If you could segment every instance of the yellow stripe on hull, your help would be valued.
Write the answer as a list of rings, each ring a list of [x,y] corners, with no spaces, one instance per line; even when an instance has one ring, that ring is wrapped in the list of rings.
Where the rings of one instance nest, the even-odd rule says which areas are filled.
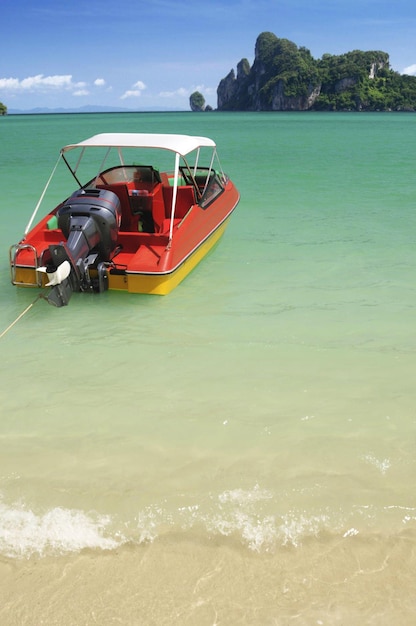
[[[126,275],[109,275],[109,289],[116,290],[125,290],[131,293],[137,293],[161,295],[166,295],[172,291],[199,263],[222,236],[228,223],[228,217],[221,225],[203,244],[196,249],[194,253],[190,256],[171,273],[161,274],[152,274],[126,273]]]

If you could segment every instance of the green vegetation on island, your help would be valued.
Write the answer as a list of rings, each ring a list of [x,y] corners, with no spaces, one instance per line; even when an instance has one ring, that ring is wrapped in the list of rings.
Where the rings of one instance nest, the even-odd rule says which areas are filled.
[[[212,107],[210,105],[206,105],[204,96],[198,91],[194,91],[189,98],[191,110],[195,112],[208,111],[212,111]]]
[[[190,99],[190,106],[192,111],[203,111],[205,107],[205,99],[201,93],[197,91],[196,91],[191,94]]]
[[[257,39],[255,47],[255,59],[251,68],[247,59],[242,59],[237,66],[237,76],[233,69],[220,83],[217,90],[218,102],[218,110],[243,110],[264,111],[268,110],[379,111],[416,111],[416,77],[401,74],[389,68],[389,54],[381,51],[369,51],[365,52],[357,50],[340,55],[324,54],[320,60],[314,59],[307,48],[298,46],[289,40],[276,37],[273,33],[263,32]]]
[[[0,115],[2,115],[2,116],[7,114],[7,108],[1,101],[0,104]]]

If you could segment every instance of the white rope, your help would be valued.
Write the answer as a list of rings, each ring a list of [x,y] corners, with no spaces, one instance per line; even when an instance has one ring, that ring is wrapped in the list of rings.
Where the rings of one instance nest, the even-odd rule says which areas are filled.
[[[20,314],[0,335],[0,339],[4,336],[5,336],[8,331],[29,311],[39,299],[43,297],[43,294],[41,294]]]

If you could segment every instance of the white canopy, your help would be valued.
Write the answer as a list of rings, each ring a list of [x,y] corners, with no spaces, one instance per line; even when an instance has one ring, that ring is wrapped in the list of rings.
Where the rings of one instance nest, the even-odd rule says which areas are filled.
[[[76,144],[70,144],[61,148],[61,153],[77,148],[95,147],[136,148],[151,148],[168,150],[184,156],[201,147],[207,147],[216,148],[215,142],[209,138],[203,137],[185,135],[169,134],[126,133],[102,133],[80,142]]]
[[[118,149],[121,163],[122,161],[121,148],[148,148],[165,150],[175,153],[175,162],[170,231],[169,237],[171,240],[174,219],[179,172],[179,159],[200,148],[207,147],[212,149],[211,160],[207,176],[208,180],[211,169],[216,153],[216,145],[214,141],[206,137],[172,134],[128,133],[101,133],[75,144],[69,144],[61,148],[58,160],[37,204],[25,231],[26,235],[30,228],[59,162],[64,159],[68,167],[77,181],[81,185],[76,176],[76,172],[86,148],[95,147],[108,148],[107,153],[112,148]],[[77,148],[81,148],[81,154],[76,165],[72,168],[64,157],[64,153]],[[199,150],[195,161],[199,161]],[[101,165],[101,168],[104,164],[105,158]],[[196,164],[192,167],[196,168]]]

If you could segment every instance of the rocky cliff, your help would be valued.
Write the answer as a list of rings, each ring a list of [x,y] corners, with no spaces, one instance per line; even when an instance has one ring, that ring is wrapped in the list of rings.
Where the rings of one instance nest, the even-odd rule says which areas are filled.
[[[279,39],[273,33],[265,32],[257,38],[253,65],[251,67],[246,57],[237,64],[237,73],[232,69],[220,83],[217,90],[217,110],[275,111],[336,110],[416,110],[416,77],[402,76],[389,68],[389,57],[387,53],[379,51],[362,52],[356,51],[337,56],[326,54],[319,60],[314,59],[306,48],[300,47],[286,39]]]

